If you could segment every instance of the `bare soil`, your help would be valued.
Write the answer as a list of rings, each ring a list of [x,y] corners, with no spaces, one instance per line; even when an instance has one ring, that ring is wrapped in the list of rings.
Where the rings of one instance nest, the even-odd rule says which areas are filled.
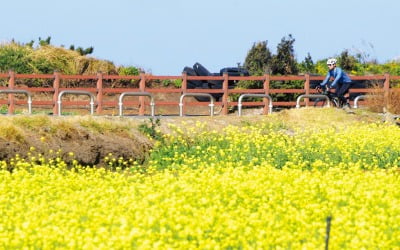
[[[111,121],[104,118],[81,117],[73,118],[34,116],[16,116],[14,117],[6,117],[1,121],[0,126],[2,130],[0,134],[0,160],[5,160],[8,162],[18,154],[21,158],[37,157],[42,154],[48,159],[60,157],[66,162],[77,160],[82,166],[101,166],[105,164],[104,158],[110,154],[116,158],[121,157],[138,161],[139,163],[144,161],[149,151],[153,146],[153,142],[145,135],[140,133],[137,128],[140,123],[139,121],[121,121],[115,116],[115,121]],[[38,121],[44,118],[44,122]]]

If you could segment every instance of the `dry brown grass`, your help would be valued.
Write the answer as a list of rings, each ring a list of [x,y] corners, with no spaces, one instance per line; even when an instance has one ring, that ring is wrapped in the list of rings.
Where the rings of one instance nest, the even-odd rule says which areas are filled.
[[[99,60],[94,58],[85,56],[81,56],[78,52],[59,47],[49,46],[43,46],[33,51],[30,55],[31,59],[35,62],[39,62],[44,59],[53,67],[61,71],[65,74],[95,74],[100,71],[106,73],[116,73],[116,69],[112,62],[107,61],[103,60]]]
[[[390,93],[389,95],[389,99],[388,108],[389,112],[396,114],[400,114],[400,88],[393,88]]]
[[[365,104],[363,105],[367,106],[370,111],[380,113],[385,111],[395,114],[400,114],[400,89],[399,87],[395,87],[391,88],[389,93],[387,102],[387,106],[385,108],[385,101],[384,94],[382,91],[382,87],[380,86],[375,86],[373,92],[369,94],[368,93],[368,98],[366,98],[364,102]]]

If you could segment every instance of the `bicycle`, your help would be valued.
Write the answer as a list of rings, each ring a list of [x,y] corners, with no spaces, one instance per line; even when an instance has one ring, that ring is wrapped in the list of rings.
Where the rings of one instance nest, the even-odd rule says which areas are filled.
[[[350,107],[349,103],[349,99],[347,97],[345,103],[341,102],[337,95],[333,92],[330,91],[328,86],[326,85],[322,87],[318,85],[316,88],[316,89],[320,95],[321,94],[327,96],[331,106],[338,108],[349,107]],[[323,107],[327,104],[326,101],[327,101],[326,98],[316,98],[314,102],[314,107]]]

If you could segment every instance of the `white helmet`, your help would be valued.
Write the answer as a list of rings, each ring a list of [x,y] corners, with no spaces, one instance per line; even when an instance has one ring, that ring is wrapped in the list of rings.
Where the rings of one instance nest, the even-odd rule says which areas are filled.
[[[337,62],[338,61],[334,58],[331,58],[327,60],[327,64],[329,65],[330,64],[336,64]]]

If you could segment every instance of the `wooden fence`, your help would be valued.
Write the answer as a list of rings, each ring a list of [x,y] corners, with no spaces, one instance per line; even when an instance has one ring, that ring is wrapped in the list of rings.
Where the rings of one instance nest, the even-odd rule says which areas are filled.
[[[65,75],[57,72],[53,74],[18,74],[12,72],[0,74],[0,81],[4,85],[0,89],[26,90],[32,93],[32,107],[39,109],[50,109],[52,114],[57,115],[59,111],[57,100],[59,93],[66,90],[87,91],[95,95],[95,113],[99,115],[106,114],[105,110],[118,109],[118,96],[125,92],[148,92],[154,94],[162,94],[164,98],[155,98],[156,116],[158,108],[165,106],[179,106],[179,96],[184,93],[222,93],[222,99],[214,104],[220,106],[222,115],[227,115],[231,107],[237,106],[238,102],[232,101],[228,97],[233,94],[265,94],[269,95],[280,94],[311,94],[316,92],[310,85],[310,81],[322,81],[324,77],[320,76],[303,75],[293,76],[273,76],[275,75],[233,77],[226,74],[222,76],[189,76],[184,73],[179,76],[158,76],[142,73],[137,76],[126,76],[108,75],[99,73],[95,75]],[[399,82],[400,76],[385,75],[351,76],[352,80],[377,82],[378,89],[375,87],[351,89],[349,93],[362,93],[379,92],[383,94],[384,105],[387,105],[390,92],[394,90],[392,85]],[[218,80],[223,81],[222,89],[187,89],[187,80]],[[12,94],[0,95],[0,105],[8,105],[8,114],[13,114],[17,105],[27,105],[27,99],[17,98]],[[263,88],[257,89],[230,89],[227,82],[232,80],[263,81]],[[145,115],[149,109],[149,100],[144,96],[140,96],[134,101],[126,101],[125,106],[138,105],[137,115]],[[270,86],[272,81],[304,81],[303,87],[296,89],[272,88]],[[150,83],[156,81],[175,80],[180,78],[183,85],[179,88],[151,87]],[[264,113],[268,114],[268,101],[265,97],[262,102],[243,102],[243,106],[264,106]],[[293,100],[272,102],[274,107],[295,107],[296,103],[295,96]],[[80,99],[63,101],[63,106],[82,105],[87,105],[89,101]],[[193,106],[207,106],[208,102],[186,101],[184,105]],[[111,83],[117,81],[133,82],[128,84],[123,87],[116,87]],[[29,87],[29,82],[42,81],[41,87]],[[72,81],[80,83],[76,85],[67,83]]]

